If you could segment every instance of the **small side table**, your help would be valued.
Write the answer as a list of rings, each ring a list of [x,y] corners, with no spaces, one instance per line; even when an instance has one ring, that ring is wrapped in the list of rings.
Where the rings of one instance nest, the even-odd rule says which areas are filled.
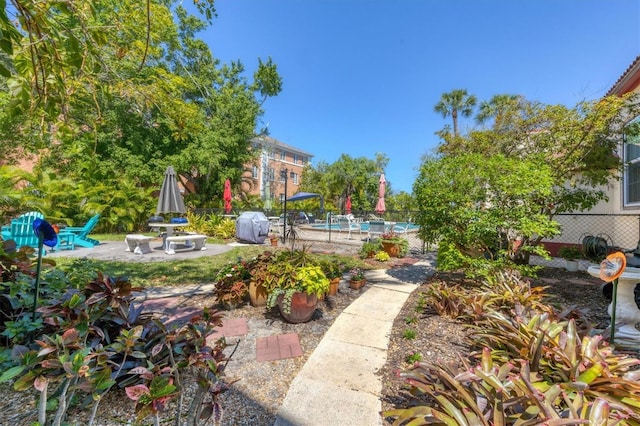
[[[71,232],[60,231],[58,234],[58,242],[56,246],[56,250],[75,250],[75,234]]]

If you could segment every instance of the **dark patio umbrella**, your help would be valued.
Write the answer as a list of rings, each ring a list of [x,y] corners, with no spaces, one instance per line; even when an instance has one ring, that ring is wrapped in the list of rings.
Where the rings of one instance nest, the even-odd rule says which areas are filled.
[[[176,174],[172,166],[168,166],[165,172],[165,175],[160,192],[156,212],[156,214],[167,213],[185,213],[186,211],[182,195],[178,186]]]
[[[376,206],[375,211],[379,213],[384,213],[386,210],[384,197],[385,195],[386,180],[384,174],[381,174],[379,182],[379,197]]]
[[[226,179],[224,185],[224,191],[223,195],[224,203],[224,209],[226,214],[230,214],[232,207],[231,202],[232,198],[231,189],[231,184],[229,179]]]

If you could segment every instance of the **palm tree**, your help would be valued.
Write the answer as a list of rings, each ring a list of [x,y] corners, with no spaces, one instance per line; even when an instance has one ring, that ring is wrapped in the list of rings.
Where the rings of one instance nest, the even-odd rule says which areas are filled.
[[[476,117],[476,121],[481,124],[492,118],[493,118],[498,122],[502,121],[500,119],[506,112],[515,107],[517,107],[522,98],[518,95],[502,94],[498,95],[494,95],[489,101],[482,101],[479,106],[479,111]]]
[[[451,115],[453,123],[454,136],[459,136],[458,127],[458,115],[460,114],[464,117],[470,117],[477,102],[476,96],[469,95],[466,89],[456,89],[450,92],[442,94],[440,100],[434,107],[435,112],[441,113],[444,119]]]

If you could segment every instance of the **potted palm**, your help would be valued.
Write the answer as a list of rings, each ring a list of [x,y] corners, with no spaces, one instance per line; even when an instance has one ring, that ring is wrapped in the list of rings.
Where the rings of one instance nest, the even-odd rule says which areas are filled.
[[[566,270],[571,272],[575,272],[578,270],[579,264],[578,260],[582,258],[583,254],[581,250],[577,247],[573,246],[562,246],[558,251],[558,255],[563,258],[566,262]]]

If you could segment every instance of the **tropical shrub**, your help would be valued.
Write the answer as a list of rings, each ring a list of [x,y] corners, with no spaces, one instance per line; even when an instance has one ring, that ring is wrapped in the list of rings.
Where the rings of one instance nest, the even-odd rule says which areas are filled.
[[[389,410],[382,415],[396,419],[394,424],[538,424],[542,423],[571,424],[640,424],[640,360],[624,353],[616,352],[604,342],[601,335],[592,336],[585,333],[591,327],[580,327],[576,318],[565,319],[551,307],[543,304],[544,288],[531,288],[516,275],[504,273],[479,286],[471,287],[466,297],[461,286],[447,288],[444,283],[432,285],[431,295],[426,293],[427,306],[445,312],[453,312],[457,319],[469,321],[469,339],[475,351],[459,367],[417,361],[412,369],[400,373],[415,401],[412,407]],[[472,308],[468,300],[481,300],[481,306]]]
[[[14,308],[2,331],[6,348],[0,353],[4,372],[0,378],[0,382],[12,381],[15,391],[39,390],[38,424],[63,424],[70,406],[92,407],[92,418],[105,394],[116,388],[127,388],[129,395],[137,399],[137,411],[141,420],[148,414],[157,416],[168,399],[180,396],[186,379],[192,377],[197,382],[197,389],[187,416],[192,425],[215,414],[219,418],[222,411],[217,395],[226,388],[221,380],[226,360],[223,351],[226,345],[223,338],[209,347],[205,338],[223,324],[220,313],[206,309],[203,314],[192,318],[189,323],[170,331],[154,316],[142,313],[142,307],[135,303],[133,292],[137,290],[124,278],[111,278],[97,271],[94,278],[75,289],[79,276],[71,280],[57,269],[43,270],[43,287],[39,296],[40,306],[35,314],[28,309],[33,303],[32,282],[35,273],[23,261],[24,251],[6,254],[3,249],[0,253],[2,300],[7,300]],[[184,415],[185,408],[178,403],[176,418]],[[6,356],[11,347],[11,360]]]

